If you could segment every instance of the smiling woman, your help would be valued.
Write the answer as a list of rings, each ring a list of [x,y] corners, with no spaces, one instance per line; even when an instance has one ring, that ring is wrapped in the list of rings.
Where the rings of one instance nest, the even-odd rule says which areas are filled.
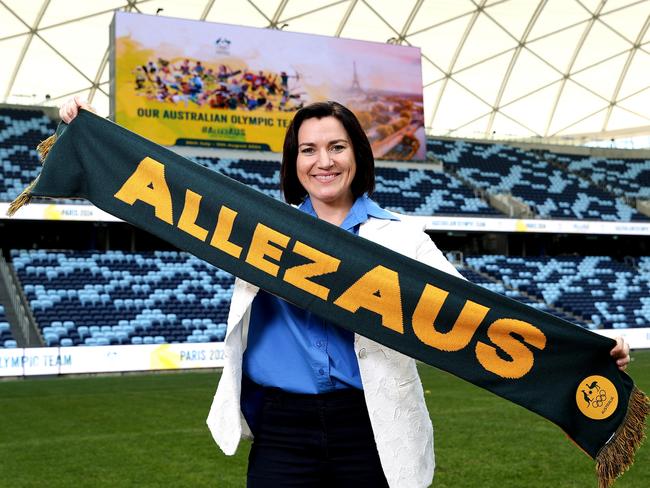
[[[281,173],[281,188],[287,203],[300,205],[308,194],[318,217],[340,226],[343,219],[338,214],[338,222],[331,222],[326,216],[335,213],[342,213],[344,218],[356,200],[365,193],[370,196],[374,189],[374,159],[371,146],[364,131],[355,115],[347,108],[335,102],[313,103],[297,112],[287,131],[284,143]]]
[[[306,486],[424,487],[430,485],[434,471],[433,432],[414,360],[373,341],[339,327],[247,283],[237,279],[232,299],[225,348],[225,366],[208,421],[215,439],[226,454],[233,454],[242,436],[253,436],[248,472],[248,487]],[[456,276],[460,276],[425,233],[383,209],[369,198],[374,189],[374,161],[371,146],[358,120],[350,110],[335,101],[310,104],[297,112],[285,135],[280,184],[286,201],[308,214]],[[391,294],[385,289],[378,298],[360,285],[369,302],[389,302]],[[357,310],[360,300],[346,298],[338,305]],[[396,322],[387,319],[388,327],[401,320],[399,303],[388,315],[395,316]],[[392,295],[399,301],[399,293]]]
[[[308,119],[301,125],[298,135],[299,149],[296,165],[298,179],[309,195],[318,217],[338,226],[341,224],[354,202],[354,196],[351,187],[356,174],[356,164],[352,144],[341,122],[332,115],[321,119],[315,118]]]

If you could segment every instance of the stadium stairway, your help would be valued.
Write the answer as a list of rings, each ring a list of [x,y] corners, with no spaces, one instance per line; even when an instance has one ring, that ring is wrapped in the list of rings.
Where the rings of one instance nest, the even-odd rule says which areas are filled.
[[[589,327],[582,318],[571,311],[553,304],[547,303],[541,300],[536,296],[524,290],[519,290],[507,284],[503,281],[485,272],[479,268],[474,268],[470,265],[466,263],[458,268],[463,276],[474,283],[513,299],[553,315],[585,328]]]
[[[43,346],[43,342],[34,320],[28,303],[21,288],[18,284],[12,268],[7,264],[2,255],[0,255],[0,309],[4,312],[0,314],[0,329],[6,328],[11,337],[0,337],[0,347],[38,347]],[[2,325],[3,321],[7,326]],[[7,340],[12,341],[7,344]]]
[[[499,278],[511,288],[580,317],[582,321],[568,320],[586,325],[591,329],[608,329],[650,327],[650,257],[641,257],[634,267],[605,256],[520,257],[511,257],[500,255],[467,256],[466,262],[472,269],[480,271],[494,278]]]
[[[625,171],[624,167],[625,163],[634,164],[629,161],[587,158],[573,160],[567,157],[557,157],[554,153],[543,152],[541,157],[551,166],[572,174],[605,193],[611,195],[611,199],[619,199],[646,217],[650,217],[649,213],[636,205],[637,201],[642,200],[650,201],[648,197],[650,190],[641,178],[648,180],[647,176],[639,171]],[[591,167],[587,165],[594,161],[601,162],[611,171],[612,175],[604,176],[602,172],[602,167]],[[630,181],[629,174],[631,172],[636,177],[640,177],[639,182]],[[612,180],[620,177],[620,183],[618,187]],[[649,159],[644,166],[650,167]],[[612,163],[621,163],[618,167]],[[584,166],[579,164],[585,162]],[[567,160],[572,162],[567,164]]]
[[[627,159],[555,153],[550,151],[543,151],[543,156],[548,162],[552,162],[568,171],[581,176],[613,195],[633,200],[637,199],[650,200],[650,160],[646,159],[632,158]]]

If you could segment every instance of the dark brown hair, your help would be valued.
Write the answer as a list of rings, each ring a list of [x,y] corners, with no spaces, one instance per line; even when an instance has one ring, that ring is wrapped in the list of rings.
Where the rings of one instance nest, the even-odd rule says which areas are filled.
[[[332,101],[311,103],[297,111],[287,130],[284,141],[283,154],[280,175],[280,182],[281,190],[287,203],[292,204],[300,204],[307,193],[298,178],[296,165],[298,153],[298,134],[300,127],[305,120],[313,118],[319,119],[331,116],[340,121],[346,131],[351,143],[356,163],[356,173],[351,185],[351,189],[355,199],[365,193],[372,194],[375,185],[374,166],[374,159],[369,141],[356,116],[347,108],[339,103]]]

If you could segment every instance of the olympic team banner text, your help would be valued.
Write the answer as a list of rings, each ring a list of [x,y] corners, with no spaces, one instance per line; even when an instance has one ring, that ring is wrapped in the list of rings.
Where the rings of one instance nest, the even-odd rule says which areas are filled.
[[[335,100],[351,108],[359,118],[371,141],[375,157],[396,160],[424,160],[425,142],[420,48],[418,48],[172,18],[117,12],[111,28],[112,112],[117,123],[153,141],[166,146],[183,145],[281,151],[285,131],[296,110],[308,103],[325,100]]]
[[[19,376],[97,373],[186,369],[223,367],[223,343],[177,344],[76,347],[59,347],[0,349],[0,377]]]

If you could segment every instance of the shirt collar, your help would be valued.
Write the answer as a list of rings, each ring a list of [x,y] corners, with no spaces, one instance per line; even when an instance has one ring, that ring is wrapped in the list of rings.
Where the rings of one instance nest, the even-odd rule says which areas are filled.
[[[377,203],[371,200],[365,193],[357,198],[340,227],[345,230],[351,231],[357,226],[366,222],[371,217],[384,220],[401,220],[397,216],[380,207]],[[308,195],[298,208],[302,211],[315,217],[317,216],[309,196]]]

